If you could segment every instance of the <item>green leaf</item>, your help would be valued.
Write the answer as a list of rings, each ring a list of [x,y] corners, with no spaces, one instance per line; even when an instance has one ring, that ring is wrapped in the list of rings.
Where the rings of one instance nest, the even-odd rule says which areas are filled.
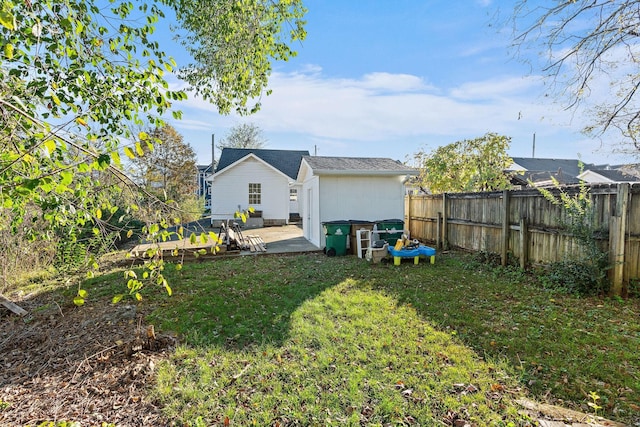
[[[124,296],[123,294],[116,294],[112,299],[112,304],[116,304],[122,300]]]
[[[67,186],[72,183],[74,174],[72,172],[68,171],[64,171],[60,172],[61,179],[60,184],[60,185]]]
[[[6,10],[0,10],[0,24],[6,28],[11,31],[14,31],[16,28],[16,20],[14,15],[10,12]],[[3,7],[5,5],[4,1],[3,3]]]
[[[4,48],[4,53],[6,58],[10,60],[13,59],[14,53],[14,48],[13,44],[9,43],[7,43]]]
[[[111,153],[111,157],[113,162],[116,166],[120,166],[121,164],[121,159],[119,153],[116,151],[112,151]]]
[[[197,237],[195,233],[193,233],[191,234],[189,239],[191,244],[195,245],[197,242]]]

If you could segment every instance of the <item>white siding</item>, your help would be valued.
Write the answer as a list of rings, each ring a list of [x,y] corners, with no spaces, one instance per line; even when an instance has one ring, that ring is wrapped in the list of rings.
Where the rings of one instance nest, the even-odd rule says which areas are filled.
[[[578,178],[583,180],[588,183],[613,183],[614,181],[603,176],[597,173],[590,170],[588,170],[578,175]]]
[[[215,175],[211,188],[212,196],[212,221],[231,218],[238,208],[245,209],[249,208],[248,191],[249,183],[261,183],[261,203],[257,205],[250,205],[257,210],[261,210],[263,218],[267,220],[283,220],[288,221],[289,215],[289,181],[287,177],[254,158],[247,158],[246,160]]]
[[[403,176],[321,176],[319,182],[319,216],[317,226],[322,230],[321,222],[337,220],[359,220],[374,221],[388,219],[404,219],[404,193]],[[320,231],[319,247],[324,247],[324,233]]]

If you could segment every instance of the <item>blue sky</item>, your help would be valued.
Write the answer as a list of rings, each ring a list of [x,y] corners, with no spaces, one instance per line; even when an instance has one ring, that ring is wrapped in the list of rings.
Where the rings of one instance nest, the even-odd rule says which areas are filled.
[[[512,32],[499,23],[513,7],[513,1],[481,0],[305,0],[308,38],[294,46],[299,55],[286,63],[276,63],[269,83],[274,94],[263,98],[261,112],[248,117],[218,115],[214,107],[194,98],[181,104],[183,121],[170,121],[197,153],[199,163],[210,163],[212,133],[219,142],[235,124],[251,121],[262,129],[267,140],[266,148],[305,150],[322,156],[385,157],[407,161],[419,150],[429,151],[439,146],[493,132],[512,137],[510,156],[532,157],[535,133],[535,158],[581,158],[586,162],[619,164],[629,158],[611,155],[612,140],[594,140],[579,133],[589,119],[582,112],[565,111],[558,101],[545,95],[545,82],[541,77],[535,52],[528,54],[533,66],[516,59],[511,45]],[[180,61],[180,48],[167,52]]]

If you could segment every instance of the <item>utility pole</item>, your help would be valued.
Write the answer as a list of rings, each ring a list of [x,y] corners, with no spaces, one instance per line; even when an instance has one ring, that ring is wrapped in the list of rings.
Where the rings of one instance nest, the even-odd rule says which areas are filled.
[[[532,158],[535,158],[535,151],[536,135],[534,131],[533,136],[533,145],[532,154]]]
[[[212,174],[215,168],[215,134],[212,134],[211,137],[211,144],[212,156],[211,161],[212,159],[211,166],[211,172]]]

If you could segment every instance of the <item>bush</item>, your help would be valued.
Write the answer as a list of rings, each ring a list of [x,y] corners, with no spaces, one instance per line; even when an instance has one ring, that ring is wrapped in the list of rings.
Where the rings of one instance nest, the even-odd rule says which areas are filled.
[[[608,291],[608,283],[606,279],[605,269],[600,266],[598,262],[578,260],[567,260],[549,264],[540,277],[540,281],[545,288],[573,294],[586,296],[601,294]]]

